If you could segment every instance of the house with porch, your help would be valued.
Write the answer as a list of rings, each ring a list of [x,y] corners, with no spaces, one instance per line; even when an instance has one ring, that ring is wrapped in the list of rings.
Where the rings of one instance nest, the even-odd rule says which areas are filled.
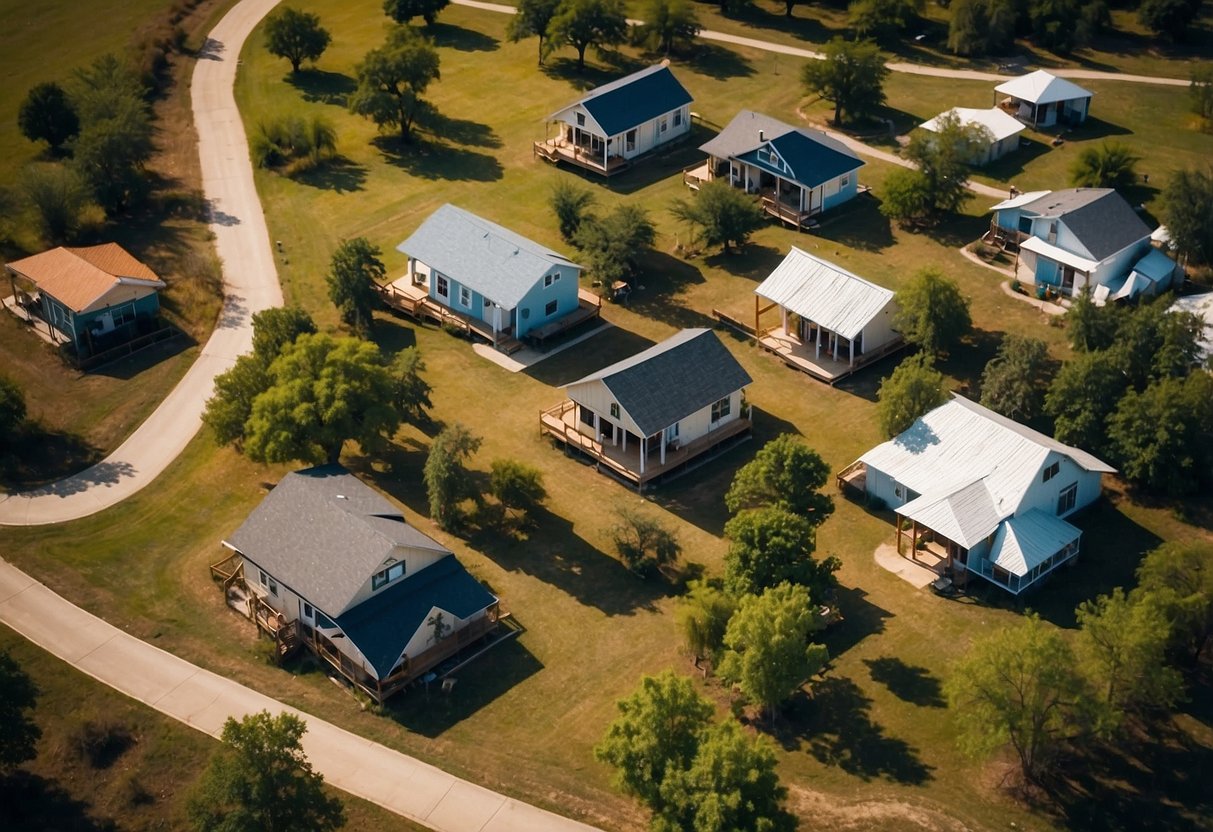
[[[749,405],[744,400],[744,389],[753,381],[712,330],[703,328],[687,329],[635,355],[564,386],[569,399],[541,414],[541,431],[595,461],[599,469],[641,489],[648,483],[688,469],[712,454],[748,437],[751,426]]]
[[[858,193],[857,171],[865,163],[842,143],[818,130],[791,126],[771,117],[748,110],[741,110],[717,136],[700,147],[708,158],[704,164],[686,173],[685,180],[694,188],[698,182],[724,178],[734,186],[759,197],[763,208],[768,214],[799,229],[812,226],[814,217],[851,199]]]
[[[870,450],[839,474],[839,486],[857,489],[870,501],[893,509],[898,552],[921,561],[937,560],[938,570],[951,573],[959,584],[974,574],[1018,596],[1079,556],[1082,532],[1068,520],[1100,496],[1102,475],[1115,470],[1094,456],[1017,423],[956,394],[952,400],[927,413],[897,437]]]
[[[624,170],[636,159],[687,135],[691,126],[691,96],[674,75],[667,61],[639,71],[594,89],[577,101],[550,115],[545,122],[545,140],[534,144],[534,154],[553,163],[565,162],[595,173],[609,176]]]
[[[497,625],[506,617],[499,600],[471,575],[448,549],[407,523],[400,510],[340,465],[331,464],[288,473],[223,544],[230,556],[212,567],[212,575],[222,581],[228,603],[245,613],[276,640],[281,655],[304,646],[349,682],[379,702],[431,672],[436,679],[513,632]]]
[[[1028,126],[1038,129],[1052,127],[1056,125],[1075,126],[1082,124],[1088,117],[1093,93],[1063,78],[1055,76],[1044,70],[1039,70],[1004,82],[995,87],[995,104]]]
[[[869,363],[904,345],[904,338],[892,327],[896,309],[893,291],[864,279],[828,261],[793,246],[782,262],[755,290],[754,330],[760,345],[778,355],[791,366],[831,384]],[[773,326],[763,325],[763,314],[777,308],[780,322]]]
[[[87,247],[59,247],[6,264],[12,290],[11,309],[31,321],[38,317],[47,326],[53,342],[73,344],[79,357],[86,357],[136,337],[155,328],[160,308],[159,291],[167,286],[152,270],[115,242]]]
[[[402,282],[406,292],[410,286],[420,288],[423,302],[439,308],[438,320],[450,315],[506,352],[521,346],[522,340],[546,337],[598,313],[598,299],[578,287],[582,267],[565,256],[490,221],[450,204],[444,204],[428,217],[417,230],[396,248],[407,256],[407,273]]]
[[[954,115],[963,127],[976,127],[981,135],[980,145],[966,161],[973,166],[981,166],[1001,158],[1019,147],[1019,136],[1026,127],[1021,122],[998,107],[980,109],[956,107],[935,117],[920,125],[921,129],[938,134],[946,117]]]
[[[1066,298],[1088,291],[1102,299],[1153,295],[1168,289],[1183,273],[1172,259],[1152,246],[1150,228],[1119,193],[1112,189],[1074,188],[1016,194],[992,207],[994,214],[990,230],[984,239],[1016,250],[1015,276],[1022,283],[1042,286]]]

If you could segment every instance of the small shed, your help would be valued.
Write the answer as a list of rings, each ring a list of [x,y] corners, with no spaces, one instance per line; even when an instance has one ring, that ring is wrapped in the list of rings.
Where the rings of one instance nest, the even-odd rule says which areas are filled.
[[[982,149],[966,160],[971,164],[980,166],[996,160],[1018,148],[1019,144],[1019,135],[1025,128],[1024,124],[1014,117],[998,107],[978,109],[956,107],[927,121],[921,125],[922,129],[935,133],[939,131],[941,123],[947,115],[955,115],[963,126],[976,126],[982,129],[985,137]]]
[[[995,103],[1024,123],[1037,129],[1062,124],[1070,126],[1081,124],[1087,119],[1093,93],[1063,78],[1058,77],[1044,70],[1038,70],[1005,82],[995,87]]]

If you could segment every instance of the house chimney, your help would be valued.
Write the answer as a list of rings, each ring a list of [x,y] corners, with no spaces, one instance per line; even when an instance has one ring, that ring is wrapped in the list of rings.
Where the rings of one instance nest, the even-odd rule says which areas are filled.
[[[765,131],[760,129],[758,134],[759,136],[759,141],[764,143],[765,139]]]
[[[1009,189],[1009,197],[1013,199],[1020,194],[1018,188],[1012,184]]]

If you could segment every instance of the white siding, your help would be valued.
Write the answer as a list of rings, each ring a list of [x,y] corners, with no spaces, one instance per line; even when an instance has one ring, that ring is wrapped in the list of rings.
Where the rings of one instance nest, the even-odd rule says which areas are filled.
[[[397,548],[392,555],[396,560],[405,562],[405,572],[403,577],[397,580],[403,580],[446,556],[446,552],[407,548]],[[345,610],[330,611],[333,616],[340,615],[368,599],[374,592],[371,581],[372,575],[368,575],[362,587]],[[379,592],[387,589],[392,583],[380,588]]]
[[[892,322],[895,306],[891,303],[867,323],[862,332],[862,347],[864,353],[877,350],[898,337],[892,326]]]
[[[1050,514],[1056,514],[1059,497],[1062,491],[1074,483],[1078,483],[1078,489],[1075,512],[1095,501],[1101,495],[1101,474],[1087,471],[1062,454],[1053,452],[1048,455],[1015,511],[1015,515],[1021,515],[1034,508]],[[1059,472],[1047,482],[1043,482],[1043,472],[1055,462],[1059,463]]]
[[[479,611],[466,619],[459,619],[449,612],[432,607],[420,626],[410,639],[405,648],[402,655],[413,657],[434,646],[434,628],[429,622],[437,613],[442,612],[444,625],[450,629],[445,630],[447,638],[458,631],[485,617],[485,611]],[[390,669],[384,668],[385,672]]]

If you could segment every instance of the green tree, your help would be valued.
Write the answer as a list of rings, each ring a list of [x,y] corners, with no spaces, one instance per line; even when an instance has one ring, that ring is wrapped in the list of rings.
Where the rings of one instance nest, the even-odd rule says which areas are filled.
[[[825,666],[829,658],[827,649],[822,645],[808,643],[809,635],[822,629],[823,624],[813,608],[812,600],[804,588],[786,582],[763,590],[762,595],[744,595],[739,598],[737,611],[729,622],[724,639],[725,650],[719,669],[721,677],[738,684],[747,699],[772,719],[782,703]]]
[[[11,439],[24,422],[27,415],[27,407],[23,392],[16,382],[9,378],[0,375],[0,451],[4,450],[9,444]]]
[[[765,224],[765,214],[751,196],[733,187],[722,179],[715,179],[702,185],[697,193],[690,199],[677,199],[672,203],[670,211],[675,218],[686,222],[696,230],[696,238],[708,246],[720,245],[726,253],[734,243],[741,248],[748,240],[750,235]]]
[[[830,468],[820,456],[795,435],[784,433],[767,442],[756,454],[753,460],[738,470],[725,497],[725,503],[729,511],[734,514],[744,509],[777,506],[804,517],[814,526],[821,524],[835,510],[831,496],[820,492],[829,482]]]
[[[638,33],[640,40],[649,50],[661,52],[668,56],[677,45],[690,46],[702,28],[694,9],[689,0],[646,0],[641,17],[644,22],[639,26]]]
[[[150,113],[147,109],[145,99],[147,88],[130,66],[111,52],[98,58],[89,66],[75,70],[70,85],[69,95],[78,115],[82,126],[120,116],[131,108],[132,103],[142,104],[150,123]]]
[[[620,204],[603,218],[584,217],[574,237],[574,243],[584,256],[590,271],[606,288],[621,280],[631,282],[639,273],[640,261],[650,250],[656,239],[656,229],[644,209],[634,204]]]
[[[578,53],[578,70],[584,70],[586,50],[592,46],[601,51],[607,47],[619,45],[625,40],[628,26],[625,6],[621,0],[562,0],[548,27],[548,37],[544,45],[544,57],[564,45],[572,45]]]
[[[398,352],[392,363],[391,370],[395,388],[393,403],[404,418],[417,423],[429,417],[424,411],[433,406],[429,396],[432,388],[420,375],[427,369],[419,349],[415,347],[409,347]]]
[[[468,500],[480,500],[480,495],[475,482],[465,464],[480,447],[482,440],[458,422],[445,428],[436,436],[431,444],[423,472],[423,478],[426,488],[431,517],[442,528],[448,530],[456,528],[464,519],[462,504]]]
[[[79,134],[73,142],[73,166],[91,187],[97,203],[111,216],[140,201],[149,190],[144,167],[154,151],[152,122],[142,101],[132,101],[114,117],[93,121],[85,121]]]
[[[432,82],[440,77],[438,53],[430,42],[408,26],[400,25],[390,31],[384,46],[370,51],[356,68],[357,86],[347,102],[351,112],[372,119],[379,128],[397,127],[403,142],[409,142],[414,119],[429,105],[421,96]]]
[[[224,746],[214,755],[188,801],[187,814],[194,828],[200,832],[270,832],[274,830],[307,830],[311,832],[327,832],[341,828],[345,823],[345,812],[341,801],[324,793],[322,776],[313,770],[302,749],[301,739],[306,730],[304,721],[288,712],[275,716],[263,711],[243,717],[239,722],[229,717],[224,725],[221,737]]]
[[[730,543],[725,559],[724,585],[727,591],[737,597],[760,593],[769,588],[787,582],[806,589],[813,599],[823,599],[829,596],[837,585],[835,574],[841,564],[836,557],[831,556],[819,561],[813,557],[816,547],[815,524],[804,516],[791,513],[778,505],[764,508],[745,510],[725,523],[724,532]]]
[[[1095,147],[1088,147],[1081,151],[1070,169],[1071,184],[1077,187],[1124,189],[1140,181],[1135,165],[1142,159],[1123,143],[1106,141]]]
[[[384,0],[383,8],[385,13],[399,24],[406,24],[417,16],[421,16],[428,27],[436,22],[438,14],[449,5],[449,0]]]
[[[560,5],[560,0],[519,0],[516,13],[512,16],[507,28],[507,35],[513,43],[532,36],[538,36],[538,62],[541,67],[545,56],[545,42],[547,38],[550,23]]]
[[[972,326],[968,299],[962,295],[958,284],[933,267],[921,269],[895,296],[896,310],[892,324],[907,340],[929,355],[940,356],[948,354],[970,331]]]
[[[335,338],[322,334],[305,334],[283,347],[281,354],[268,366],[269,386],[254,399],[244,433],[243,452],[251,459],[261,462],[281,462],[296,460],[314,463],[337,462],[346,440],[356,440],[364,450],[377,448],[398,429],[401,417],[393,402],[394,382],[377,345],[354,338]]]
[[[1202,170],[1181,170],[1175,173],[1163,193],[1163,218],[1177,252],[1195,265],[1213,264],[1213,167]]]
[[[1043,340],[1008,332],[1003,338],[996,355],[984,368],[981,381],[981,404],[1007,417],[1018,420],[1032,419],[1041,411],[1047,382],[1048,348]]]
[[[543,484],[542,472],[536,468],[514,460],[498,459],[491,462],[490,491],[506,510],[511,510],[525,516],[534,511],[548,496]]]
[[[974,643],[944,685],[949,705],[954,714],[962,748],[973,755],[984,755],[1011,744],[1017,756],[1024,777],[1039,783],[1065,742],[1087,731],[1095,704],[1069,645],[1057,629],[1041,621],[1038,615],[1029,615],[1018,625],[1004,628]]]
[[[270,387],[271,381],[267,365],[254,355],[247,354],[238,357],[232,367],[215,377],[213,394],[207,402],[202,418],[203,422],[212,429],[216,443],[221,446],[233,444],[242,451],[247,427],[255,400]]]
[[[22,173],[19,184],[24,201],[33,208],[36,226],[42,239],[48,244],[57,245],[72,241],[80,232],[90,201],[89,186],[74,169],[54,164],[39,164],[27,167]]]
[[[1192,71],[1189,93],[1192,109],[1195,113],[1207,122],[1213,120],[1213,63],[1198,64]]]
[[[310,315],[300,307],[288,306],[265,309],[255,313],[252,317],[253,336],[252,345],[252,355],[263,368],[267,368],[281,352],[284,345],[294,342],[300,335],[317,333],[317,327]]]
[[[1032,39],[1036,44],[1057,54],[1066,55],[1090,42],[1091,38],[1109,23],[1109,13],[1105,0],[1028,0],[1027,19],[1030,26]]]
[[[286,59],[290,62],[293,72],[298,73],[304,60],[317,61],[331,42],[331,34],[321,26],[319,16],[313,13],[301,11],[290,7],[282,7],[266,18],[264,31],[267,51],[272,55]]]
[[[676,534],[658,519],[648,513],[625,505],[616,510],[616,522],[612,529],[612,536],[616,550],[630,570],[638,574],[642,574],[671,565],[676,562],[682,550]]]
[[[53,152],[61,152],[66,144],[78,134],[80,124],[76,110],[67,94],[59,84],[52,82],[45,82],[33,86],[23,101],[18,112],[18,126],[23,136],[34,142],[45,140]]]
[[[624,791],[639,798],[650,807],[656,809],[662,807],[661,787],[671,772],[688,770],[699,748],[699,738],[710,725],[714,711],[711,703],[698,693],[691,679],[666,670],[656,676],[644,676],[637,690],[626,698],[615,702],[620,714],[610,725],[604,738],[594,749],[596,759],[614,767],[616,784]]]
[[[569,242],[574,241],[583,221],[589,218],[588,212],[595,203],[595,198],[592,192],[587,189],[579,187],[565,178],[559,178],[553,185],[550,197],[550,205],[558,220],[560,233],[563,239]]]
[[[1171,649],[1194,666],[1198,664],[1205,649],[1213,638],[1213,544],[1202,540],[1167,542],[1147,553],[1137,570],[1138,587],[1134,592],[1134,598],[1145,597],[1161,607],[1171,635]]]
[[[364,335],[370,331],[373,318],[373,311],[378,299],[376,287],[386,274],[386,268],[379,258],[381,251],[363,236],[341,242],[331,259],[330,270],[326,278],[329,297],[339,311],[342,321]]]
[[[898,167],[888,173],[885,182],[885,191],[880,206],[880,212],[906,226],[925,225],[933,216],[934,209],[931,183],[927,176],[917,169]]]
[[[1131,389],[1121,398],[1110,418],[1107,434],[1113,456],[1123,476],[1131,482],[1151,491],[1176,496],[1196,493],[1213,478],[1213,376],[1198,371],[1184,379],[1166,378],[1151,384],[1141,393]]]
[[[1191,25],[1200,14],[1201,0],[1143,0],[1138,7],[1138,17],[1140,22],[1157,34],[1167,36],[1178,43],[1186,40]]]
[[[862,119],[874,114],[885,102],[883,83],[888,73],[883,57],[875,44],[869,41],[854,42],[835,37],[822,48],[823,59],[810,61],[803,69],[802,80],[808,94],[817,95],[834,104],[833,125],[840,126],[845,116],[853,120]]]
[[[687,593],[676,607],[676,618],[687,648],[693,656],[697,667],[701,660],[706,658],[715,664],[721,654],[728,623],[736,610],[736,600],[720,588],[706,581],[689,581]]]
[[[1012,45],[1017,22],[1016,3],[1010,0],[952,0],[949,9],[948,48],[956,54],[970,56],[979,56],[987,54],[1001,54]]]
[[[786,790],[780,783],[776,769],[777,758],[768,738],[748,735],[734,719],[728,719],[702,731],[695,756],[688,768],[672,770],[660,785],[662,808],[653,820],[652,829],[656,832],[735,832],[741,830],[761,830],[765,832],[794,832],[798,822],[783,806]]]
[[[964,123],[953,110],[936,118],[936,131],[919,130],[912,135],[903,155],[915,164],[928,193],[929,215],[936,215],[958,212],[973,195],[967,186],[970,162],[982,156],[991,139],[988,129],[981,125]],[[882,210],[891,215],[890,210],[882,206]]]
[[[1128,597],[1121,588],[1116,588],[1111,595],[1103,595],[1079,605],[1075,612],[1080,629],[1075,650],[1080,664],[1101,702],[1108,728],[1117,727],[1126,713],[1171,708],[1182,695],[1183,681],[1180,675],[1167,664],[1166,651],[1171,629],[1162,605],[1153,603],[1150,596]]]
[[[1114,357],[1105,352],[1093,352],[1079,355],[1063,365],[1051,384],[1045,399],[1045,411],[1054,421],[1054,435],[1059,441],[1083,448],[1097,454],[1104,454],[1107,449],[1106,427],[1109,418],[1126,388],[1126,381]]]
[[[1076,296],[1065,316],[1064,320],[1070,345],[1077,352],[1088,352],[1108,349],[1115,343],[1117,334],[1122,324],[1120,307],[1114,304],[1096,305],[1088,291],[1084,291]]]
[[[925,0],[853,0],[848,7],[849,22],[858,39],[873,37],[882,41],[895,38],[912,23],[925,6]]]
[[[39,690],[33,681],[7,651],[0,650],[0,774],[6,773],[19,764],[35,758],[37,752],[36,745],[42,733],[29,713],[36,706]]]
[[[878,390],[877,412],[881,431],[886,437],[892,438],[907,430],[923,415],[948,401],[948,393],[943,376],[934,366],[932,358],[928,355],[921,353],[903,361],[890,376],[883,379]]]

